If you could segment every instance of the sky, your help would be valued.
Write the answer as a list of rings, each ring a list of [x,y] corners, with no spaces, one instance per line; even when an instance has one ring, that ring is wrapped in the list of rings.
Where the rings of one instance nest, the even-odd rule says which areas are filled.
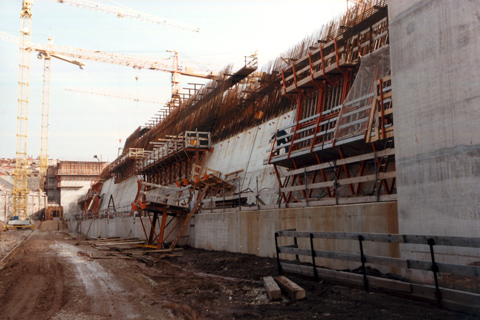
[[[47,43],[50,36],[54,36],[54,44],[91,50],[168,59],[172,55],[166,50],[178,50],[180,63],[184,66],[199,66],[219,70],[231,63],[236,71],[243,66],[245,57],[258,51],[259,68],[276,58],[346,9],[346,0],[244,0],[240,1],[218,0],[185,0],[153,1],[100,0],[94,1],[107,5],[124,7],[200,28],[200,32],[193,32],[182,29],[154,24],[139,20],[120,18],[113,15],[67,5],[51,0],[35,0],[32,9],[32,43]],[[114,161],[127,137],[137,128],[144,125],[163,105],[68,91],[65,88],[90,89],[107,91],[119,91],[139,98],[143,97],[167,102],[171,94],[171,74],[167,72],[134,69],[129,67],[84,60],[86,67],[82,70],[75,65],[53,58],[51,67],[49,133],[48,144],[49,159],[93,161],[94,154],[103,160]],[[15,158],[16,146],[19,65],[19,46],[0,39],[0,158]],[[40,152],[40,143],[43,73],[43,60],[37,59],[37,53],[31,53],[30,62],[29,118],[27,154],[36,158]],[[21,0],[0,0],[0,30],[19,38]],[[187,87],[189,83],[202,83],[201,79],[181,76],[181,88]]]

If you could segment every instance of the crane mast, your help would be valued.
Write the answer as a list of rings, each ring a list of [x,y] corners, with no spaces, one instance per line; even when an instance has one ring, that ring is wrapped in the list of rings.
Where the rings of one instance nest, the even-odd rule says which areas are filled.
[[[30,59],[31,23],[32,17],[31,8],[33,4],[33,0],[23,0],[21,12],[20,49],[19,76],[18,98],[17,121],[17,133],[16,162],[14,174],[13,203],[13,212],[7,219],[4,229],[22,227],[34,228],[34,224],[28,215],[27,209],[28,195],[29,191],[28,186],[28,177],[29,173],[27,157],[28,118],[30,67]],[[11,220],[14,217],[19,220]]]
[[[83,70],[84,63],[57,55],[51,53],[51,47],[53,43],[53,37],[51,37],[47,46],[47,51],[39,53],[37,57],[44,60],[43,87],[42,104],[41,127],[41,138],[39,162],[39,190],[44,190],[44,185],[48,167],[48,140],[49,118],[50,85],[51,61],[51,57],[77,65]]]
[[[51,56],[48,54],[43,55],[44,61],[43,89],[42,102],[41,129],[41,142],[40,146],[39,167],[39,189],[44,191],[44,185],[46,177],[48,166],[48,131],[49,109],[50,83],[51,60]]]

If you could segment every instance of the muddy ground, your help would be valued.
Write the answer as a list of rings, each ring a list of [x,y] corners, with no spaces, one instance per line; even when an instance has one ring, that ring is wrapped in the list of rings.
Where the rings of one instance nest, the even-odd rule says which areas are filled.
[[[78,238],[67,230],[59,230],[58,222],[44,222],[3,262],[0,274],[0,319],[50,319],[54,320],[107,319],[479,319],[474,316],[441,309],[433,305],[377,293],[369,293],[359,290],[290,275],[288,277],[306,289],[307,300],[295,302],[284,297],[282,301],[270,302],[262,283],[262,277],[277,274],[276,260],[248,255],[185,248],[168,255],[157,253],[147,255],[139,254],[128,256],[118,252],[119,248],[135,248],[131,244],[121,245],[119,239],[104,239],[93,242]],[[30,231],[10,231],[1,233],[0,244],[0,260],[4,257],[13,246],[30,233]],[[110,242],[117,241],[117,245],[101,245]]]

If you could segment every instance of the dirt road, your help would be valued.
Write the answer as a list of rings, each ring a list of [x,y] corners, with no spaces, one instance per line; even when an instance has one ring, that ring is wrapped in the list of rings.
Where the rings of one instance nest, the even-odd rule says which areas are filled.
[[[58,320],[151,319],[329,319],[478,319],[473,316],[439,309],[433,306],[376,293],[370,293],[326,283],[316,283],[308,279],[290,277],[307,290],[307,300],[294,302],[286,298],[278,302],[270,302],[262,285],[261,277],[276,274],[275,260],[247,255],[191,249],[180,250],[173,255],[149,254],[148,265],[104,247],[95,249],[91,245],[73,238],[57,229],[57,224],[42,224],[4,263],[0,275],[0,319]],[[27,234],[14,231],[2,234],[0,247],[11,237]]]
[[[87,257],[79,255],[79,248],[70,241],[65,241],[66,235],[55,230],[46,230],[40,226],[14,253],[7,261],[1,272],[0,281],[0,314],[2,319],[63,319],[67,320],[88,319],[162,319],[169,318],[169,314],[155,307],[149,306],[145,298],[153,294],[152,287],[145,284],[145,280],[138,283],[135,276],[130,278],[128,273],[125,277],[118,278],[105,269],[99,261],[90,261]],[[9,235],[4,233],[4,237]]]

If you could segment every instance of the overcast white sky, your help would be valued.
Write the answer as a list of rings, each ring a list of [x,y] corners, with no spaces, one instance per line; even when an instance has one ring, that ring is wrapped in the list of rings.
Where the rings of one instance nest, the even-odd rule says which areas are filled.
[[[189,61],[205,64],[213,64],[220,68],[232,62],[237,70],[243,66],[244,56],[259,51],[259,63],[260,67],[279,55],[346,9],[346,0],[302,0],[292,1],[274,0],[238,1],[218,0],[202,1],[164,0],[151,1],[101,0],[95,1],[114,6],[121,5],[146,13],[194,25],[200,28],[200,34],[130,19],[120,19],[115,16],[45,0],[35,0],[32,10],[32,43],[46,43],[49,36],[55,36],[55,44],[100,51],[166,58],[170,56],[165,50],[174,49],[179,50],[180,62],[187,66]],[[65,91],[65,88],[91,88],[117,91],[168,101],[171,91],[170,74],[158,71],[138,70],[122,66],[87,61],[85,70],[59,60],[53,60],[51,71],[49,146],[50,159],[93,160],[93,155],[98,155],[112,162],[116,157],[118,148],[135,129],[149,120],[161,105]],[[0,158],[14,158],[16,147],[16,128],[19,49],[17,45],[0,40]],[[28,154],[37,157],[40,151],[40,136],[43,70],[43,60],[36,59],[36,53],[31,53],[28,141]],[[19,37],[21,0],[0,0],[0,31]],[[197,79],[182,77],[182,87],[186,87],[188,82],[201,82]]]

